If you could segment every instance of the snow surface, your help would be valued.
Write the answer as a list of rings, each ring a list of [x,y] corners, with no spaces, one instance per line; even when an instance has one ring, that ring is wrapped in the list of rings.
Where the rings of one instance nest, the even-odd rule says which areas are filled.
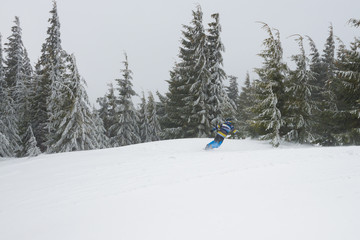
[[[0,160],[0,240],[7,240],[135,240],[201,240],[241,240],[360,240],[360,147],[317,147],[288,144],[274,150],[267,142],[248,140],[226,140],[220,148],[210,151],[202,150],[211,139],[184,139],[148,143],[110,149],[46,155],[31,158]]]

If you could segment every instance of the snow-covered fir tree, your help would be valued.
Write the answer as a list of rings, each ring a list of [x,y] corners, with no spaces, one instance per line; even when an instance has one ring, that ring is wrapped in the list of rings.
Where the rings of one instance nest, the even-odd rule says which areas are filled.
[[[7,85],[5,78],[4,61],[3,54],[2,41],[2,37],[0,33],[0,157],[11,157],[15,156],[15,152],[17,149],[18,143],[16,142],[20,140],[17,129],[16,120],[12,103],[12,99],[9,96]],[[12,144],[16,143],[16,145]]]
[[[222,29],[220,23],[220,18],[218,13],[210,15],[214,20],[209,24],[209,28],[207,30],[207,68],[210,74],[210,80],[207,87],[206,94],[207,101],[206,102],[209,108],[208,113],[209,120],[211,124],[210,129],[217,124],[223,121],[225,117],[230,117],[234,118],[236,105],[234,100],[229,97],[223,84],[223,82],[226,78],[226,74],[223,68],[223,57],[222,55],[225,49],[220,36]],[[232,92],[237,90],[237,86],[230,86]]]
[[[115,115],[115,123],[110,127],[110,131],[113,135],[109,137],[111,146],[122,146],[139,143],[141,142],[138,125],[137,112],[135,108],[131,97],[136,95],[135,91],[132,88],[132,72],[129,68],[128,58],[125,53],[125,59],[124,64],[125,68],[121,70],[122,78],[118,79],[115,79],[117,83],[119,95],[117,99],[117,103]]]
[[[193,18],[191,22],[191,25],[185,26],[186,32],[182,41],[183,47],[181,47],[179,56],[182,60],[179,64],[182,69],[186,70],[184,77],[186,80],[186,88],[189,89],[189,94],[185,101],[186,108],[188,112],[188,120],[189,126],[187,130],[186,130],[189,135],[195,137],[203,137],[207,136],[211,126],[209,112],[209,106],[207,102],[208,95],[208,90],[210,83],[210,73],[207,67],[208,50],[207,45],[207,38],[203,24],[203,13],[200,6],[197,6],[196,11],[193,11]]]
[[[164,100],[165,111],[166,113],[162,121],[164,138],[167,139],[174,139],[178,138],[189,137],[186,131],[188,128],[189,121],[188,120],[188,113],[187,109],[185,105],[185,101],[189,94],[186,85],[186,78],[181,77],[181,73],[185,74],[185,71],[178,66],[177,63],[171,72],[170,70],[170,79],[168,82],[168,91]]]
[[[0,157],[15,157],[17,153],[20,149],[20,145],[21,139],[18,132],[18,128],[17,124],[18,120],[14,107],[14,102],[11,96],[11,92],[9,88],[5,79],[5,71],[3,54],[2,41],[2,37],[0,34]]]
[[[139,126],[141,142],[150,142],[151,140],[151,136],[149,122],[149,118],[148,113],[147,104],[144,92],[143,91],[141,99],[140,108],[138,112],[139,123],[138,124]]]
[[[253,120],[253,126],[261,136],[261,139],[270,139],[273,146],[277,147],[280,143],[281,134],[280,130],[284,123],[282,116],[282,111],[284,111],[284,83],[287,71],[287,65],[282,61],[283,53],[280,38],[280,32],[274,28],[275,34],[274,36],[272,29],[266,24],[262,23],[263,27],[270,36],[262,42],[266,48],[258,55],[263,58],[263,67],[255,69],[255,71],[260,78],[256,85],[256,100],[255,105],[253,108],[254,113],[258,115]]]
[[[329,31],[329,36],[327,37],[322,56],[321,57],[321,69],[320,73],[317,78],[317,86],[319,90],[319,112],[315,115],[317,118],[318,126],[316,130],[321,137],[316,141],[323,145],[334,145],[336,141],[333,135],[337,124],[334,117],[338,110],[337,103],[337,93],[340,83],[335,76],[335,44],[334,39],[333,28],[330,24]],[[314,97],[318,96],[318,92],[316,90]]]
[[[277,87],[276,82],[268,82],[267,84],[263,84],[259,83],[258,90],[261,90],[256,94],[261,94],[267,97],[265,98],[261,98],[261,102],[256,105],[257,109],[261,111],[254,119],[256,125],[262,127],[264,132],[260,137],[261,140],[271,140],[271,144],[275,147],[279,147],[281,140],[280,129],[284,124],[281,113],[278,107],[277,108],[278,103],[278,99],[277,95],[273,92],[273,87]]]
[[[29,125],[29,126],[22,138],[23,146],[22,150],[20,154],[23,157],[32,157],[37,156],[41,154],[41,152],[37,145],[37,142],[33,133],[31,125]]]
[[[107,132],[104,126],[104,125],[103,121],[95,107],[93,107],[92,113],[92,117],[95,125],[95,129],[97,133],[96,135],[98,146],[98,148],[103,149],[109,147],[109,139],[107,136]]]
[[[315,122],[313,118],[313,113],[317,108],[317,106],[311,97],[313,87],[310,82],[314,82],[315,77],[315,73],[310,70],[309,65],[309,60],[305,53],[303,42],[303,37],[299,35],[296,40],[299,46],[300,51],[299,55],[291,56],[296,65],[296,69],[290,72],[289,79],[286,84],[286,90],[287,96],[285,104],[286,113],[285,120],[288,133],[285,136],[285,140],[302,143],[313,143],[315,139],[314,129],[315,125]]]
[[[25,75],[24,76],[25,84],[26,89],[23,89],[23,91],[18,93],[19,96],[22,92],[22,97],[17,98],[20,99],[24,99],[18,105],[19,109],[22,109],[23,113],[22,114],[22,120],[20,121],[19,130],[20,133],[24,133],[24,131],[27,127],[25,126],[33,124],[32,123],[32,117],[34,114],[34,109],[32,108],[33,104],[33,99],[36,92],[35,93],[36,90],[34,86],[34,80],[35,76],[33,68],[30,62],[27,51],[24,47],[24,64],[23,66]]]
[[[86,84],[84,79],[80,75],[76,63],[75,57],[71,54],[68,58],[68,67],[67,65],[68,72],[66,75],[65,90],[60,97],[63,101],[63,104],[59,107],[60,111],[57,111],[53,116],[50,127],[55,130],[49,137],[49,139],[46,143],[49,153],[64,152],[97,149],[103,147],[102,145],[98,143],[98,136],[101,131],[98,130],[93,118],[90,108],[90,105],[86,91],[84,87]]]
[[[238,97],[236,103],[237,107],[236,118],[237,119],[236,124],[238,130],[238,135],[243,138],[251,136],[251,137],[255,137],[257,135],[252,130],[250,126],[250,122],[249,121],[254,117],[251,111],[251,107],[253,106],[254,102],[252,98],[253,96],[253,88],[250,81],[250,76],[248,72],[247,73],[245,79],[244,85],[241,89],[240,95]]]
[[[115,94],[115,89],[112,83],[108,85],[109,87],[108,91],[105,95],[102,100],[102,104],[100,110],[99,115],[103,121],[104,122],[104,126],[106,130],[106,134],[110,142],[110,139],[116,135],[116,133],[112,132],[110,128],[112,126],[117,123],[116,111],[117,107],[117,98]],[[112,146],[111,142],[110,144],[109,142],[110,146]]]
[[[160,125],[160,127],[162,130],[161,135],[161,139],[164,139],[164,129],[166,128],[167,120],[166,105],[168,100],[166,96],[157,91],[156,94],[159,100],[156,104],[157,114]]]
[[[97,98],[96,102],[98,103],[99,107],[100,108],[96,110],[98,117],[102,120],[106,135],[108,136],[108,130],[111,125],[110,122],[109,117],[110,119],[109,112],[110,112],[108,98],[107,99],[107,94],[104,95],[106,96]],[[112,86],[112,90],[114,90],[113,88]]]
[[[9,90],[10,96],[13,100],[16,116],[19,133],[21,135],[23,135],[27,129],[27,128],[30,123],[31,109],[30,103],[32,84],[32,79],[33,71],[25,48],[22,39],[22,30],[20,26],[20,21],[18,17],[15,17],[15,24],[12,28],[12,33],[8,39],[8,43],[6,43],[5,51],[7,54],[5,61],[6,66],[5,69],[5,77],[7,84]]]
[[[149,128],[150,137],[150,141],[156,141],[160,140],[161,134],[161,129],[158,117],[156,103],[153,95],[152,92],[149,92],[148,101],[146,109],[147,113]]]
[[[35,84],[36,94],[34,97],[33,107],[36,111],[34,114],[32,122],[33,124],[33,130],[39,146],[42,151],[47,150],[43,144],[47,140],[47,136],[51,135],[55,130],[52,126],[56,125],[50,122],[55,121],[54,116],[59,114],[57,112],[61,111],[60,107],[64,105],[61,97],[64,93],[65,82],[64,77],[66,68],[65,64],[65,60],[67,56],[61,45],[60,30],[60,24],[58,15],[56,2],[54,0],[53,4],[53,8],[50,12],[51,16],[49,20],[50,25],[47,31],[47,37],[44,44],[42,46],[40,58],[35,67],[37,77],[34,83]]]
[[[339,47],[338,53],[337,66],[338,70],[337,74],[341,84],[338,96],[338,111],[335,115],[335,122],[340,124],[336,124],[336,129],[334,133],[336,144],[341,145],[349,145],[351,144],[360,145],[360,38],[357,36],[351,44],[350,49],[347,49],[343,46]],[[360,27],[360,20],[352,19],[349,22],[354,26],[358,28]]]
[[[5,76],[3,62],[2,37],[0,33],[0,157],[7,157],[12,155],[13,154],[9,151],[10,147],[10,143],[8,138],[5,134],[5,124],[3,121],[6,107],[11,103],[7,102],[9,101],[7,93],[7,85],[5,80]]]
[[[306,36],[309,42],[310,49],[309,60],[309,67],[310,71],[314,73],[314,77],[313,79],[309,79],[309,83],[314,86],[313,90],[312,91],[312,99],[315,101],[320,102],[322,98],[321,94],[324,84],[323,84],[321,79],[324,79],[323,75],[322,77],[323,71],[323,66],[321,60],[320,54],[316,45],[312,38],[308,36]]]
[[[12,98],[14,99],[14,91],[17,85],[23,84],[23,77],[24,73],[23,71],[24,51],[24,47],[22,39],[22,30],[20,26],[20,22],[18,17],[15,17],[15,22],[14,20],[15,25],[11,29],[11,34],[8,38],[8,43],[5,43],[5,47],[4,50],[6,54],[5,65],[5,78]]]
[[[235,103],[238,101],[239,95],[239,91],[238,80],[237,82],[238,77],[232,76],[228,76],[229,81],[229,85],[226,89],[229,99]]]
[[[204,137],[208,136],[213,125],[223,120],[226,114],[232,115],[228,112],[232,108],[222,81],[227,77],[222,67],[223,60],[222,55],[224,48],[220,36],[221,28],[218,14],[212,15],[214,22],[210,23],[206,33],[203,24],[203,14],[200,5],[196,10],[192,12],[193,18],[189,25],[184,25],[183,35],[179,55],[179,61],[170,73],[169,91],[166,95],[167,99],[166,106],[168,123],[164,130],[165,136],[171,135],[174,137]]]
[[[334,38],[333,27],[334,26],[330,25],[329,30],[329,35],[327,39],[326,40],[325,48],[323,52],[322,58],[322,62],[324,66],[325,74],[325,84],[329,85],[334,79],[335,75],[334,70],[335,72],[335,43]]]

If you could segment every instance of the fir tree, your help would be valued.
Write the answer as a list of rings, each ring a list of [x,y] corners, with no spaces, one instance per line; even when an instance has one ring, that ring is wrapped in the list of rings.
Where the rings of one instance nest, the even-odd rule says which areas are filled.
[[[14,108],[14,104],[12,99],[10,95],[10,92],[5,79],[5,73],[3,53],[2,44],[2,37],[0,34],[0,157],[14,157],[20,149],[19,144],[21,141],[18,131],[17,124],[18,120],[17,120]]]
[[[115,90],[113,86],[113,84],[109,84],[109,88],[108,92],[105,97],[106,98],[107,106],[107,110],[103,110],[103,115],[101,115],[102,120],[103,120],[107,135],[109,139],[110,140],[117,135],[116,134],[116,133],[111,131],[110,127],[116,124],[118,120],[117,115],[117,99],[115,95]],[[118,146],[117,144],[113,145],[114,144],[110,143],[110,146]]]
[[[226,88],[227,93],[229,98],[235,103],[238,101],[239,95],[239,91],[238,84],[237,80],[238,78],[234,76],[228,76],[229,80],[229,86],[227,87]]]
[[[207,67],[210,74],[210,79],[209,83],[207,87],[207,104],[209,109],[208,114],[209,120],[212,126],[222,122],[225,117],[234,117],[235,110],[236,106],[235,103],[237,99],[233,100],[229,97],[223,84],[223,82],[226,78],[226,74],[222,67],[223,65],[223,60],[222,53],[226,50],[221,40],[220,34],[222,30],[220,22],[219,14],[212,14],[213,21],[209,24],[207,39],[208,53],[207,62]],[[231,85],[231,91],[235,91],[235,95],[231,96],[233,97],[238,94],[237,86]]]
[[[64,105],[61,107],[61,111],[57,111],[52,122],[51,128],[55,130],[46,143],[48,147],[48,152],[52,153],[59,152],[64,152],[95,149],[103,147],[98,142],[98,137],[99,131],[96,126],[89,106],[90,106],[87,94],[85,88],[85,80],[80,75],[77,68],[75,57],[72,55],[68,57],[69,66],[68,67],[69,73],[67,74],[66,89],[66,93],[61,96],[64,101]]]
[[[331,25],[330,24],[329,31],[329,35],[327,39],[326,40],[325,48],[323,52],[322,61],[324,65],[325,71],[325,83],[329,85],[333,80],[335,76],[334,69],[335,71],[335,46],[333,30],[333,26]]]
[[[338,111],[337,100],[337,92],[340,85],[339,81],[335,78],[335,44],[334,39],[333,28],[330,24],[329,31],[329,35],[327,39],[325,45],[321,59],[321,71],[319,77],[318,77],[320,93],[319,104],[318,124],[317,130],[320,136],[318,142],[323,145],[332,145],[336,144],[336,140],[333,134],[336,130],[336,126],[339,122],[334,118],[337,111]]]
[[[313,39],[308,36],[307,35],[308,42],[309,40],[310,50],[310,54],[309,65],[310,71],[314,73],[314,77],[313,79],[309,79],[310,84],[314,86],[314,88],[312,92],[312,98],[313,100],[318,102],[322,101],[322,99],[321,92],[324,86],[322,79],[324,79],[323,74],[323,63],[322,65],[320,54]]]
[[[277,86],[275,82],[267,82],[266,84],[260,83],[257,88],[261,91],[258,92],[259,96],[262,95],[267,97],[261,99],[260,103],[257,104],[258,115],[254,119],[255,123],[259,126],[263,128],[263,132],[260,137],[261,140],[271,140],[271,144],[275,147],[279,147],[281,139],[280,133],[280,129],[284,124],[281,113],[278,107],[277,108],[278,102],[278,97],[274,92],[273,88]]]
[[[60,30],[60,24],[58,15],[56,2],[54,0],[53,4],[53,8],[50,12],[52,17],[49,20],[50,25],[47,31],[47,37],[44,44],[42,45],[41,56],[35,67],[37,77],[35,83],[36,94],[34,97],[33,107],[36,111],[33,117],[33,130],[39,146],[43,152],[47,148],[42,144],[47,140],[47,136],[56,130],[50,127],[53,126],[51,122],[55,120],[54,117],[60,111],[59,107],[63,105],[61,97],[64,93],[65,82],[64,77],[66,68],[65,65],[65,60],[67,56],[61,45]]]
[[[163,119],[164,135],[164,139],[174,139],[179,138],[188,137],[186,131],[189,127],[188,114],[187,108],[185,106],[185,101],[189,94],[188,89],[184,86],[186,86],[186,78],[181,77],[181,73],[185,72],[176,64],[174,68],[170,73],[170,80],[167,81],[169,84],[164,105],[166,114]]]
[[[279,31],[275,29],[275,36],[267,24],[262,23],[264,29],[268,32],[269,36],[263,43],[266,49],[259,54],[264,60],[262,68],[254,69],[260,78],[256,85],[256,94],[257,98],[253,110],[257,115],[253,122],[253,126],[261,136],[261,139],[270,139],[273,146],[277,147],[280,143],[281,129],[284,124],[282,117],[282,111],[284,111],[284,83],[286,76],[287,68],[286,64],[282,62],[283,50],[281,44]]]
[[[14,100],[14,91],[17,86],[24,83],[23,77],[24,73],[23,70],[24,52],[24,48],[22,40],[22,30],[20,26],[20,22],[18,17],[15,17],[15,24],[12,28],[12,33],[10,37],[8,37],[8,43],[5,43],[5,53],[7,54],[7,58],[5,60],[6,67],[5,72],[5,78],[7,83],[7,87],[9,88],[11,96]]]
[[[32,157],[40,155],[41,153],[40,149],[37,146],[37,142],[33,133],[31,125],[30,124],[27,130],[23,136],[22,141],[24,146],[21,153],[21,156],[26,157]]]
[[[123,146],[133,144],[140,143],[141,141],[139,134],[139,129],[137,123],[138,121],[136,111],[132,101],[132,96],[136,95],[135,91],[132,88],[132,72],[129,68],[129,65],[127,56],[125,53],[125,59],[124,64],[125,68],[121,70],[123,78],[116,80],[118,87],[117,89],[119,93],[115,115],[116,122],[110,127],[110,131],[114,134],[110,139],[111,145],[114,146]]]
[[[101,120],[103,124],[103,126],[105,130],[106,135],[108,136],[108,130],[111,125],[112,125],[110,122],[110,116],[109,111],[110,113],[108,98],[107,99],[107,94],[104,95],[106,96],[97,98],[96,102],[99,104],[100,108],[96,110],[97,114],[96,114]],[[112,89],[113,91],[113,88]]]
[[[106,134],[107,133],[105,128],[104,125],[103,121],[100,117],[97,110],[93,106],[92,115],[93,121],[95,126],[97,143],[98,143],[98,148],[103,149],[109,147],[109,139]]]
[[[158,91],[157,90],[156,94],[159,100],[156,104],[157,113],[160,125],[160,127],[162,130],[161,135],[161,139],[164,139],[164,130],[167,126],[168,120],[166,109],[166,107],[168,99],[165,95],[163,95]]]
[[[195,11],[193,11],[193,18],[190,25],[184,25],[183,36],[180,49],[179,57],[180,61],[178,62],[170,73],[169,87],[169,91],[166,95],[167,99],[166,108],[168,123],[164,131],[165,136],[180,137],[205,137],[209,135],[212,125],[223,120],[226,114],[231,115],[232,108],[224,87],[222,81],[227,77],[222,67],[223,62],[222,55],[224,48],[220,38],[221,27],[219,23],[219,14],[213,14],[214,22],[210,23],[206,33],[203,24],[203,14],[199,5]]]
[[[343,145],[349,145],[351,144],[360,145],[360,38],[356,37],[351,44],[350,49],[347,49],[343,46],[339,47],[339,51],[338,55],[337,64],[338,71],[337,74],[341,83],[337,96],[338,96],[338,111],[335,115],[335,119],[337,124],[333,135],[336,140],[336,144]],[[360,20],[352,19],[349,22],[356,27],[360,27]]]
[[[5,70],[5,77],[9,91],[10,96],[13,100],[16,116],[19,133],[19,135],[23,135],[27,129],[27,128],[30,123],[31,109],[30,105],[30,101],[32,85],[32,79],[33,71],[25,48],[22,39],[22,30],[20,26],[20,22],[18,17],[15,17],[15,24],[12,28],[12,33],[8,40],[10,41],[6,44],[5,52],[7,53],[7,57],[5,61],[6,65]]]
[[[147,106],[146,108],[148,121],[149,127],[150,141],[156,141],[160,140],[161,133],[161,129],[157,113],[156,103],[153,95],[150,91],[149,93]]]
[[[149,122],[149,118],[148,113],[147,104],[144,92],[143,92],[142,96],[141,101],[139,112],[139,120],[140,134],[141,142],[150,142],[151,140],[151,136]]]
[[[189,136],[198,137],[203,137],[207,136],[211,126],[209,112],[207,101],[208,95],[207,95],[210,82],[210,73],[207,67],[208,50],[207,45],[207,38],[203,24],[203,14],[200,6],[198,6],[195,12],[193,10],[193,19],[190,25],[184,28],[188,31],[184,33],[184,37],[182,41],[184,47],[181,48],[179,57],[184,61],[179,63],[180,67],[184,70],[185,75],[181,75],[186,81],[186,87],[189,93],[185,100],[185,106],[187,110],[189,127],[186,131]]]
[[[237,111],[236,115],[237,123],[238,135],[243,138],[250,136],[255,137],[255,134],[251,129],[249,121],[254,117],[251,111],[251,107],[252,107],[254,102],[252,99],[253,93],[253,87],[251,86],[250,77],[249,73],[247,72],[245,80],[244,85],[241,89],[240,95],[238,97],[236,103],[237,107]]]
[[[0,157],[9,157],[14,156],[14,152],[15,150],[13,146],[10,141],[13,137],[11,136],[18,136],[16,126],[14,126],[15,121],[13,117],[14,112],[12,106],[12,100],[8,95],[8,91],[7,84],[5,80],[5,72],[3,62],[4,62],[3,57],[2,41],[2,37],[0,33]],[[8,126],[9,123],[13,125]]]
[[[309,68],[308,59],[306,56],[303,44],[303,37],[299,35],[296,41],[298,42],[300,50],[300,54],[291,57],[296,64],[296,70],[290,72],[289,80],[286,87],[287,99],[285,103],[286,113],[285,121],[287,126],[288,132],[284,137],[289,141],[293,141],[301,143],[312,143],[315,139],[313,130],[315,124],[312,116],[314,111],[317,107],[311,97],[313,87],[309,82],[314,82],[315,74]]]

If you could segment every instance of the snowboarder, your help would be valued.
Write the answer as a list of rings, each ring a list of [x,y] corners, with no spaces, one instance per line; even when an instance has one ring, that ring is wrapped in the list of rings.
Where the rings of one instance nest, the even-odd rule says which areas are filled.
[[[235,130],[233,125],[232,124],[232,119],[229,119],[229,118],[225,120],[225,122],[219,125],[218,125],[212,129],[212,133],[213,131],[217,131],[217,134],[214,140],[208,144],[207,145],[205,148],[205,150],[216,148],[220,147],[220,146],[224,140],[224,138],[226,138],[228,134],[233,133],[234,133],[238,130]]]

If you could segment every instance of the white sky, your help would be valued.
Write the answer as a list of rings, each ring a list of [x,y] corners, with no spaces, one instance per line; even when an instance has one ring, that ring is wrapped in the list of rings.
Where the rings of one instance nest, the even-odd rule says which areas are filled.
[[[298,53],[297,43],[289,36],[294,34],[309,35],[316,43],[318,48],[321,52],[328,36],[328,28],[331,22],[334,27],[334,33],[344,41],[347,46],[354,37],[360,35],[360,30],[349,26],[346,22],[351,18],[359,18],[360,1],[356,0],[271,0],[253,0],[249,1],[229,0],[180,0],[176,1],[166,0],[104,0],[98,1],[76,0],[58,0],[57,3],[61,26],[62,47],[69,53],[75,53],[80,74],[86,79],[88,86],[87,91],[92,103],[107,92],[108,88],[107,84],[113,82],[115,78],[121,78],[120,71],[123,67],[124,51],[128,53],[129,66],[133,73],[134,90],[139,94],[143,91],[159,91],[165,94],[168,86],[165,80],[169,78],[169,72],[177,59],[180,44],[182,25],[188,25],[192,18],[192,12],[197,4],[201,5],[204,15],[204,23],[206,27],[211,20],[210,15],[214,13],[220,13],[220,20],[223,30],[221,37],[226,49],[224,56],[224,69],[227,74],[237,76],[241,85],[248,70],[253,78],[257,78],[252,69],[261,66],[261,58],[256,55],[262,50],[262,41],[268,36],[256,21],[262,21],[280,30],[286,63],[290,63],[289,56]],[[36,62],[40,55],[41,46],[45,41],[52,4],[52,0],[1,0],[0,7],[0,32],[3,36],[2,43],[7,42],[15,16],[19,16],[23,34],[23,41],[32,62]]]

